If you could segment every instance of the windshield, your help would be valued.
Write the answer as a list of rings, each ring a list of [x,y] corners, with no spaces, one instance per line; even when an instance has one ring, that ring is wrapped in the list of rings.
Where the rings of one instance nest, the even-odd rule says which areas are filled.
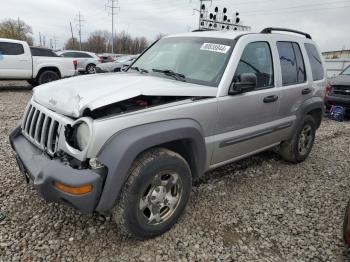
[[[233,49],[234,40],[225,39],[194,37],[172,37],[168,38],[164,38],[159,41],[148,50],[133,64],[133,68],[142,69],[142,72],[147,72],[150,74],[161,77],[171,77],[170,73],[180,75],[184,81],[192,83],[216,87],[218,86],[220,82],[225,69]]]
[[[343,75],[350,75],[350,66],[349,66],[340,74]]]

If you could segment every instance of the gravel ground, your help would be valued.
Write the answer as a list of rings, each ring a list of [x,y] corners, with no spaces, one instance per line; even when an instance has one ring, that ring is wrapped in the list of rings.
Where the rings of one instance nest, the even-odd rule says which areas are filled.
[[[7,217],[0,225],[0,261],[178,261],[347,261],[350,256],[341,239],[341,227],[344,209],[349,198],[350,181],[349,176],[350,166],[349,155],[350,133],[350,123],[339,123],[328,120],[324,121],[318,133],[314,149],[308,160],[300,165],[291,165],[284,162],[274,153],[265,153],[219,169],[206,175],[194,186],[189,206],[177,225],[169,232],[157,238],[143,242],[123,238],[112,221],[98,216],[84,216],[73,210],[56,204],[48,204],[38,196],[36,192],[26,185],[16,166],[8,141],[8,135],[19,119],[31,92],[26,92],[0,92],[0,210],[7,213]]]
[[[15,90],[18,91],[29,90],[33,88],[25,81],[6,81],[0,80],[0,91],[11,91]]]

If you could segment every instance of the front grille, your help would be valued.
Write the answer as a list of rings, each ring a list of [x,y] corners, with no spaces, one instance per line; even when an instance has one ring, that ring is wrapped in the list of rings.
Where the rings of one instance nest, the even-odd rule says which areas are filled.
[[[48,153],[48,154],[53,156],[57,149],[59,131],[62,125],[49,113],[43,110],[39,109],[39,106],[35,106],[34,104],[30,104],[24,114],[22,125],[22,132],[24,136],[37,146]]]
[[[331,87],[333,87],[333,89],[332,93],[335,95],[346,96],[350,96],[350,86],[339,85],[335,85]]]

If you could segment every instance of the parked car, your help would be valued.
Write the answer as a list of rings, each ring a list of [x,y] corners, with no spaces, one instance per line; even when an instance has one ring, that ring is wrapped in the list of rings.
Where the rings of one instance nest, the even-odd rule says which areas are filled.
[[[21,122],[10,135],[11,144],[16,153],[17,162],[25,178],[34,182],[34,186],[46,200],[68,205],[86,213],[95,212],[112,215],[123,234],[139,238],[154,237],[170,229],[184,211],[191,192],[192,182],[208,171],[275,147],[283,158],[293,164],[305,161],[313,147],[316,131],[321,124],[324,105],[325,73],[320,53],[310,35],[293,30],[268,28],[259,33],[206,31],[166,36],[148,49],[125,73],[80,77],[46,85],[39,89],[35,89]],[[274,31],[283,32],[277,35]]]
[[[67,50],[58,52],[56,53],[60,56],[61,56],[69,58],[73,58],[77,60],[78,66],[78,71],[82,73],[85,73],[92,74],[96,73],[96,66],[102,63],[102,59],[96,55],[97,54],[91,52],[77,51],[70,50]]]
[[[99,73],[116,72],[120,72],[130,66],[132,62],[133,62],[137,59],[138,55],[132,55],[128,56],[123,56],[119,58],[118,58],[113,62],[101,64],[96,67],[96,72]]]
[[[74,76],[77,73],[76,68],[77,64],[75,60],[71,59],[65,59],[58,57],[49,49],[30,47],[27,42],[9,39],[0,39],[0,80],[27,80],[31,85],[35,86],[57,80],[63,78]]]
[[[101,59],[101,63],[105,63],[114,62],[115,60],[112,56],[108,55],[99,55],[97,56]]]
[[[348,114],[350,113],[350,66],[349,66],[329,83],[326,88],[326,94],[325,103],[328,110],[333,106],[341,106],[345,108]]]

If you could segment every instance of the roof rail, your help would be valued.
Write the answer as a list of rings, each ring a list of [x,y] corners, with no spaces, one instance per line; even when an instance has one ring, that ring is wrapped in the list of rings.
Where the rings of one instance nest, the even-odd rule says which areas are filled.
[[[198,29],[191,31],[194,32],[201,32],[212,31],[216,31],[212,29],[201,28],[203,29]]]
[[[289,32],[298,34],[303,35],[307,38],[310,39],[312,39],[310,34],[295,30],[291,29],[284,28],[270,27],[268,28],[266,28],[261,31],[261,33],[268,34],[272,33],[272,31],[278,31],[285,32]]]

